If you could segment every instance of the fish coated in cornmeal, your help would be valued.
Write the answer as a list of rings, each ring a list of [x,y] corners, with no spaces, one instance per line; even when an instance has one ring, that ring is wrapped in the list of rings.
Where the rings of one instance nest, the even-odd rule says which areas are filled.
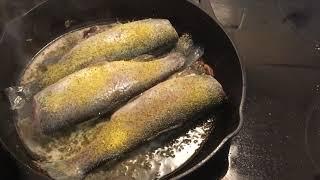
[[[45,134],[49,134],[59,130],[77,124],[101,114],[111,112],[120,105],[136,95],[151,87],[159,82],[164,80],[174,73],[181,69],[184,65],[186,61],[186,57],[179,53],[171,53],[163,58],[146,62],[140,61],[125,61],[103,62],[93,66],[85,68],[62,79],[56,83],[44,89],[35,95],[33,101],[34,115],[34,123],[35,127]]]
[[[157,85],[146,91],[141,95],[118,110],[112,115],[110,120],[101,128],[96,137],[84,150],[65,162],[56,164],[53,176],[76,177],[82,177],[96,167],[105,161],[113,159],[130,150],[142,143],[164,131],[183,124],[196,118],[200,114],[209,108],[213,108],[220,105],[224,101],[225,95],[222,87],[217,80],[210,76],[204,75],[197,75],[193,74],[180,77],[172,78]]]
[[[49,65],[46,67],[46,71],[41,74],[39,81],[40,87],[45,87],[54,83],[66,76],[83,68],[95,62],[102,61],[109,61],[130,59],[135,57],[163,47],[173,46],[178,41],[178,34],[168,19],[146,19],[117,25],[103,32],[97,34],[81,42],[73,48],[70,52],[65,55],[55,64]]]

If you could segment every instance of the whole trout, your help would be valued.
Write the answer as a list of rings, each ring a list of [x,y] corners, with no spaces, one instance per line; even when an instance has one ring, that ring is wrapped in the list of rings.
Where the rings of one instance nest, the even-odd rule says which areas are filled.
[[[135,57],[163,47],[169,47],[174,45],[178,39],[178,35],[176,31],[169,21],[164,19],[146,19],[117,25],[103,32],[97,34],[81,42],[72,49],[57,62],[56,64],[48,65],[45,72],[40,77],[39,83],[41,87],[45,87],[54,83],[66,76],[87,66],[95,62],[102,61],[109,61],[131,59]]]
[[[161,83],[146,91],[141,95],[118,110],[112,115],[110,120],[104,125],[98,133],[95,139],[81,152],[65,162],[55,166],[55,170],[67,177],[81,177],[103,162],[113,159],[141,144],[151,138],[168,129],[176,127],[194,119],[200,114],[209,109],[218,106],[223,102],[225,95],[222,87],[217,80],[210,76],[204,75],[193,75],[195,74],[170,79]]]
[[[180,53],[171,53],[163,58],[146,62],[140,61],[125,61],[103,62],[93,66],[88,67],[72,74],[62,79],[56,83],[42,90],[34,96],[33,105],[34,112],[33,113],[35,127],[45,134],[50,134],[61,129],[72,126],[99,115],[111,112],[130,99],[147,89],[164,80],[182,68],[188,59]]]

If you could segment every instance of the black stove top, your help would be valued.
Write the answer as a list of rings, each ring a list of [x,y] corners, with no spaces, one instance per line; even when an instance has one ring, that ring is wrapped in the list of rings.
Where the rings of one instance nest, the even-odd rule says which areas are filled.
[[[213,159],[189,177],[191,179],[203,177],[203,179],[212,179],[222,176],[224,180],[253,179],[320,179],[320,145],[319,141],[320,137],[320,28],[319,20],[320,16],[320,1],[315,0],[211,0],[216,15],[233,40],[238,50],[245,69],[247,80],[247,95],[244,108],[244,124],[240,133]],[[4,176],[17,179],[34,179],[34,175],[30,172],[21,171],[17,172],[15,163],[5,152],[1,151],[1,166],[2,172],[0,176]],[[16,13],[21,13],[21,9],[28,9],[40,1],[33,0],[23,1],[17,0],[15,1],[3,1],[3,6],[0,5],[2,12],[7,12],[11,9],[20,8]],[[11,18],[2,14],[1,18],[6,20]]]
[[[226,16],[231,18],[218,18],[224,20],[223,24],[227,26],[232,37],[240,53],[247,75],[247,97],[244,108],[244,125],[238,136],[234,138],[231,144],[229,160],[230,164],[225,179],[319,179],[320,167],[320,114],[320,50],[319,46],[320,36],[319,32],[320,28],[319,20],[320,16],[320,1],[312,0],[272,0],[268,1],[232,0],[224,1],[215,0],[217,11],[220,6],[226,10],[220,10],[221,17]]]

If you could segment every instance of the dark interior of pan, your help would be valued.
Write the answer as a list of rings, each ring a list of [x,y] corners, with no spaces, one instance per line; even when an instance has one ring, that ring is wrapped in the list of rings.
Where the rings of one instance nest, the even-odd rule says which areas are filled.
[[[224,143],[228,141],[238,130],[241,125],[241,116],[239,112],[243,90],[243,77],[239,60],[236,51],[227,35],[216,22],[215,20],[199,8],[188,1],[182,0],[97,0],[58,0],[44,2],[23,16],[14,20],[7,25],[0,46],[0,88],[1,90],[14,85],[25,67],[36,53],[44,46],[59,36],[67,32],[89,24],[101,22],[122,20],[127,21],[148,18],[166,18],[170,20],[179,33],[188,33],[192,34],[194,40],[205,48],[204,60],[214,68],[215,76],[223,86],[229,98],[229,103],[224,111],[222,120],[218,121],[216,130],[210,135],[209,139],[197,154],[185,165],[177,171],[171,174],[170,177],[181,177],[193,171],[214,155]],[[3,95],[0,102],[0,137],[3,144],[12,155],[21,163],[37,171],[39,170],[32,164],[32,160],[28,155],[19,139],[15,128],[14,119],[14,112],[11,111],[9,103]],[[27,40],[32,38],[32,42]]]

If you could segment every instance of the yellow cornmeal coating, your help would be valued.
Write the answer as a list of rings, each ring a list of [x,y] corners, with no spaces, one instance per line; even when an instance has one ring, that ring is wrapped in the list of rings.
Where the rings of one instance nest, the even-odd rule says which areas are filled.
[[[160,132],[191,119],[197,114],[208,107],[216,106],[222,103],[225,95],[221,86],[214,78],[204,75],[187,75],[187,76],[170,79],[148,90],[136,99],[121,108],[113,114],[110,121],[104,125],[97,135],[95,141],[91,142],[86,149],[69,161],[73,165],[66,173],[73,175],[85,174],[92,168],[100,162],[117,156],[133,148],[139,144],[156,135]]]
[[[106,31],[97,34],[80,43],[76,46],[57,63],[47,67],[47,71],[43,73],[40,79],[40,86],[45,87],[74,72],[85,67],[94,62],[104,59],[109,61],[114,60],[131,58],[148,52],[164,45],[174,44],[178,39],[178,35],[177,33],[168,20],[158,19],[147,19],[118,25]]]
[[[72,105],[76,107],[83,107],[95,103],[96,98],[101,95],[101,91],[109,87],[114,87],[118,84],[117,80],[122,80],[125,75],[126,81],[132,80],[132,83],[143,82],[156,78],[161,74],[163,68],[168,68],[168,64],[166,60],[160,59],[161,60],[147,61],[149,62],[127,61],[122,61],[106,62],[90,67],[84,69],[78,72],[66,77],[66,81],[67,80],[63,86],[63,90],[59,91],[54,91],[53,93],[49,93],[41,98],[39,102],[44,109],[48,112],[57,112],[65,110],[68,106]],[[112,89],[110,89],[110,93],[112,93]]]
[[[91,68],[88,71],[86,70],[76,74],[71,78],[69,84],[65,89],[65,91],[61,91],[57,93],[51,93],[43,97],[40,102],[43,106],[42,107],[47,111],[52,112],[56,112],[60,111],[65,108],[64,104],[73,103],[79,105],[83,105],[87,104],[92,97],[98,91],[106,84],[106,80],[109,76],[106,75],[107,72],[103,69],[97,66],[98,67]]]
[[[172,123],[170,120],[174,116],[178,115],[182,117],[186,117],[194,111],[194,109],[199,109],[208,106],[212,103],[218,103],[222,101],[224,97],[223,94],[222,89],[218,90],[212,86],[208,86],[212,84],[210,81],[214,78],[204,78],[198,75],[190,75],[185,77],[176,78],[160,84],[148,91],[138,99],[114,113],[109,124],[103,128],[97,138],[102,140],[105,144],[100,142],[97,148],[98,152],[100,147],[104,151],[121,151],[131,144],[133,144],[128,142],[134,142],[139,139],[144,139],[148,138],[160,130],[159,129],[163,130]],[[113,134],[118,134],[121,132],[121,136],[117,137]]]

